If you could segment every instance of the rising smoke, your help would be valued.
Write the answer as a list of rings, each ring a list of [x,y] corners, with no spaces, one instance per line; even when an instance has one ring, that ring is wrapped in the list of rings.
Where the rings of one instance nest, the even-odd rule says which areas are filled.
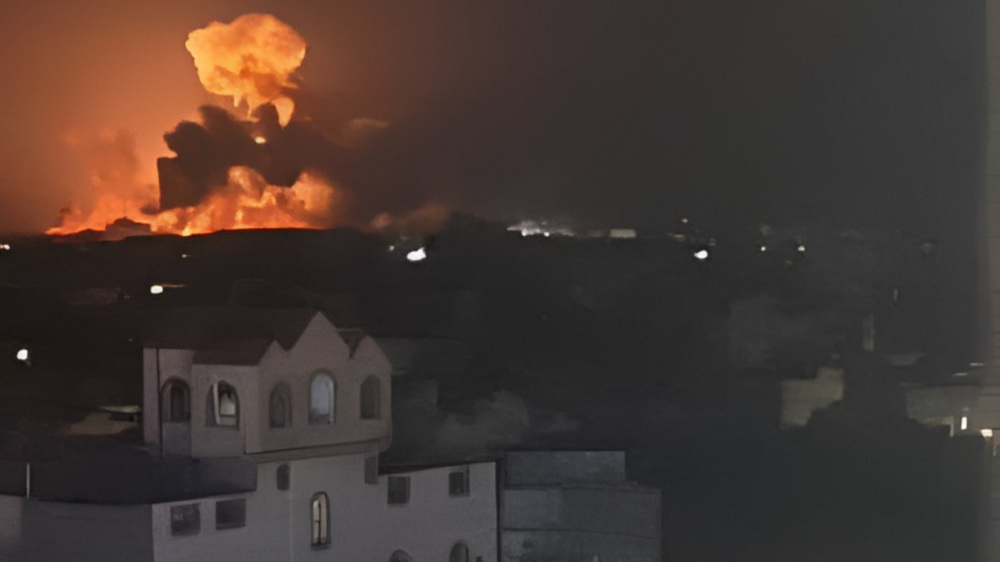
[[[437,229],[445,214],[439,206],[426,206],[427,189],[414,169],[397,163],[414,162],[413,153],[420,137],[378,119],[356,118],[320,125],[297,108],[292,98],[299,90],[292,77],[306,54],[305,42],[292,28],[270,15],[247,14],[228,24],[215,22],[190,34],[186,46],[193,57],[202,85],[211,93],[231,97],[236,108],[246,111],[243,117],[211,104],[200,108],[200,121],[182,121],[163,138],[174,156],[158,158],[159,201],[134,202],[128,193],[112,193],[113,204],[94,210],[99,215],[63,214],[63,225],[49,231],[62,234],[88,228],[99,228],[123,216],[151,225],[153,232],[197,233],[236,228],[325,228],[338,225],[414,226],[423,231]]]

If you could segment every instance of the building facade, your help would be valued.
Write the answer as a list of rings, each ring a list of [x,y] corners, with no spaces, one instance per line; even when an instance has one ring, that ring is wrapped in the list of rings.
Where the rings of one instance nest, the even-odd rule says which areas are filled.
[[[174,310],[155,322],[158,332],[148,336],[143,358],[143,446],[84,444],[53,459],[0,463],[0,559],[23,561],[183,561],[207,560],[300,561],[349,560],[481,562],[492,561],[654,562],[660,560],[660,492],[626,481],[623,452],[514,452],[490,459],[436,465],[379,467],[379,454],[390,446],[392,433],[391,402],[392,366],[375,341],[358,330],[339,330],[320,312],[305,310]]]
[[[144,352],[143,451],[112,458],[26,465],[22,497],[3,496],[0,519],[13,521],[0,539],[4,559],[124,561],[241,560],[443,560],[462,562],[497,559],[498,508],[496,463],[492,461],[425,468],[390,475],[380,473],[377,456],[391,444],[391,365],[374,341],[357,330],[339,330],[320,312],[308,311],[179,310],[163,320]]]

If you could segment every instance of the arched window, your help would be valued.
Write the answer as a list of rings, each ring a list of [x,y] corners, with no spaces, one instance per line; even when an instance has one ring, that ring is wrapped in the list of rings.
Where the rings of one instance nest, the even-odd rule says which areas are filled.
[[[361,386],[360,401],[361,399],[361,419],[380,419],[381,410],[381,397],[380,380],[375,376],[370,376],[365,379]]]
[[[235,388],[224,382],[213,383],[208,398],[208,414],[206,418],[206,424],[210,426],[238,427],[239,407],[238,397]]]
[[[163,388],[161,394],[161,419],[165,422],[186,422],[190,421],[190,391],[188,385],[182,381],[176,380],[171,380],[166,383]]]
[[[469,550],[467,546],[464,542],[458,542],[451,549],[449,557],[449,562],[469,562]]]
[[[291,426],[291,395],[290,390],[287,385],[283,383],[278,383],[273,389],[270,395],[269,402],[269,426],[272,428],[281,428]]]
[[[320,492],[314,495],[311,500],[311,517],[312,521],[311,534],[311,543],[314,548],[321,548],[329,546],[329,508],[327,494]]]
[[[309,420],[310,424],[331,424],[334,420],[335,386],[333,379],[328,375],[323,372],[314,376],[310,385],[310,403]]]
[[[390,557],[389,562],[413,562],[412,557],[405,552],[401,550],[396,550]]]

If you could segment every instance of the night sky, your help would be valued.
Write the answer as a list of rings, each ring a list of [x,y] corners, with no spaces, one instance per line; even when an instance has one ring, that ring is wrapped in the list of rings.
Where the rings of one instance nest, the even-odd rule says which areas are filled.
[[[439,202],[492,219],[555,217],[606,225],[662,226],[684,214],[712,223],[801,223],[821,221],[841,226],[890,226],[921,236],[968,239],[980,161],[980,117],[983,105],[982,6],[977,2],[799,1],[530,2],[242,1],[148,3],[101,0],[85,3],[43,1],[7,3],[0,9],[1,88],[0,96],[0,230],[39,231],[53,224],[57,211],[71,201],[86,205],[88,188],[81,155],[63,141],[70,134],[89,136],[122,129],[132,132],[140,168],[151,179],[156,156],[169,155],[161,136],[206,103],[228,103],[202,91],[184,43],[188,31],[249,12],[271,12],[297,29],[309,45],[296,96],[301,110],[322,127],[360,116],[388,121],[386,155],[376,163],[399,171],[384,198],[389,209],[398,195],[409,203]]]

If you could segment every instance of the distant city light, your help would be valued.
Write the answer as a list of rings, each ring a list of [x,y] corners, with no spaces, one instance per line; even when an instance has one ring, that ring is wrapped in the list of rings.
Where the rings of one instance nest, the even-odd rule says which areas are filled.
[[[388,251],[391,252],[395,251],[395,245],[389,245],[388,247]]]
[[[609,238],[618,239],[632,239],[636,238],[637,234],[635,229],[627,228],[611,228],[608,234]]]
[[[161,285],[155,284],[151,286],[149,290],[152,295],[159,295],[163,293],[165,288]]]
[[[267,138],[261,135],[258,135],[254,137],[254,140],[256,144],[262,145],[267,143]]]
[[[991,429],[982,429],[980,432],[983,437],[988,439],[993,437],[993,430]]]
[[[422,247],[415,250],[408,252],[406,257],[409,262],[419,262],[425,260],[427,256],[425,249]]]
[[[683,224],[687,224],[689,223],[689,219],[686,217],[682,217],[681,219],[681,223]]]
[[[805,253],[806,251],[806,246],[803,244],[799,244],[797,248],[797,251],[800,253]]]
[[[29,350],[25,348],[21,348],[16,353],[16,359],[21,362],[26,363],[29,361]]]
[[[191,257],[190,254],[186,253],[182,253],[181,256],[182,259],[188,259]]]
[[[9,251],[11,248],[10,244],[4,243],[0,243],[0,251]]]
[[[767,246],[765,245],[760,245],[759,247],[759,251],[762,253],[766,252],[767,250]]]
[[[964,431],[968,429],[968,418],[967,416],[963,416],[961,417],[960,428],[963,432]]]
[[[706,249],[702,249],[697,251],[693,254],[695,258],[699,260],[700,261],[704,261],[709,258],[709,253]]]

